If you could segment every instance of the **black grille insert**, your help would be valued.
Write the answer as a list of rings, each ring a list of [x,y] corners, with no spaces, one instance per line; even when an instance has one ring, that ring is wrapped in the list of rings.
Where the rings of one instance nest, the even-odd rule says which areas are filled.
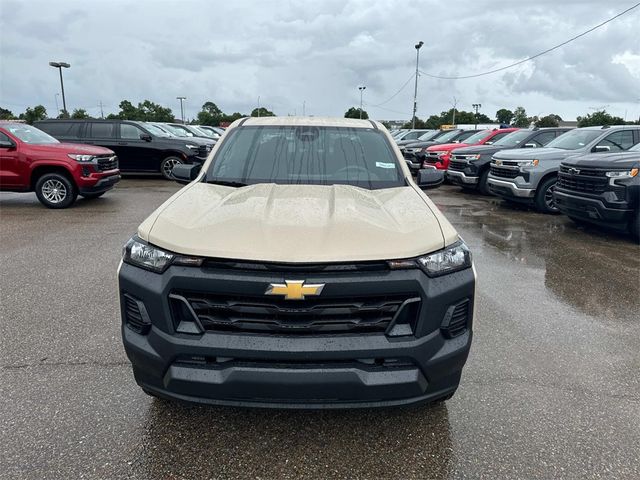
[[[399,322],[414,324],[419,311],[419,298],[407,295],[399,295],[379,297],[318,298],[293,301],[289,300],[260,297],[217,295],[208,293],[188,292],[173,292],[171,301],[176,302],[176,296],[184,297],[194,312],[205,331],[217,331],[298,335],[366,333],[385,333],[396,316]],[[186,319],[175,318],[173,322],[177,323]],[[174,315],[181,310],[174,309]]]
[[[467,166],[468,165],[466,161],[452,160],[451,160],[448,168],[451,170],[456,170],[460,171],[464,170]]]
[[[445,318],[441,327],[441,331],[446,338],[453,338],[462,334],[467,330],[468,326],[469,316],[470,316],[469,312],[471,304],[469,299],[467,299],[449,308],[445,316]]]
[[[497,167],[498,166],[491,165],[490,169],[490,173],[495,176],[500,177],[507,178],[511,178],[509,179],[515,178],[520,175],[519,169],[513,169]]]
[[[100,171],[104,171],[113,170],[118,168],[118,160],[116,156],[110,156],[106,157],[101,157],[97,158],[97,169]]]
[[[597,194],[605,191],[607,187],[607,179],[608,178],[585,174],[580,169],[580,174],[573,174],[562,171],[559,173],[558,178],[557,187],[573,191]]]
[[[127,294],[124,294],[124,310],[125,324],[132,330],[143,335],[148,333],[151,327],[150,319],[142,302]]]

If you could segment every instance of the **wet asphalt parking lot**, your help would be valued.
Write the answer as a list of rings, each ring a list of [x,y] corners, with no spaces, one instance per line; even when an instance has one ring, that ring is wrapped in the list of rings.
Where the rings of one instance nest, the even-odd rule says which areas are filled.
[[[74,208],[57,212],[43,208],[32,194],[0,193],[0,366],[0,479],[130,478],[151,479],[232,478],[397,479],[466,478],[518,478],[625,479],[640,478],[640,248],[628,237],[577,226],[568,219],[502,205],[497,199],[462,192],[448,185],[429,193],[472,248],[479,278],[474,343],[457,396],[443,405],[388,410],[324,411],[281,411],[189,406],[148,398],[135,384],[121,344],[116,272],[122,245],[145,217],[180,186],[154,178],[128,178],[100,200],[79,200]]]

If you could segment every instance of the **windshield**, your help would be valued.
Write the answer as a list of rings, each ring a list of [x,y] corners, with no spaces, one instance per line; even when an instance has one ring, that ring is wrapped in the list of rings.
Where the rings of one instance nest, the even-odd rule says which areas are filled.
[[[640,143],[637,144],[629,149],[629,151],[634,151],[632,152],[640,151]]]
[[[172,135],[166,131],[152,124],[144,124],[144,126],[151,134],[162,137],[171,137]]]
[[[373,129],[304,126],[241,127],[234,130],[224,141],[206,175],[207,182],[232,184],[238,186],[262,183],[292,184],[333,185],[344,184],[370,189],[392,188],[406,185],[403,175],[393,151],[381,131]]]
[[[32,126],[23,124],[17,124],[5,126],[5,129],[25,143],[32,144],[56,144],[60,142],[53,137],[38,129]]]
[[[476,133],[468,137],[463,142],[472,145],[477,143],[485,138],[490,134],[490,130],[484,130]]]
[[[548,143],[546,146],[550,148],[558,148],[568,150],[573,150],[581,148],[585,146],[603,134],[601,130],[593,130],[577,129],[565,133]]]
[[[418,140],[422,141],[426,141],[431,140],[440,135],[442,133],[439,131],[430,131],[428,132],[423,134],[422,136],[418,137]]]
[[[437,137],[438,142],[445,143],[449,140],[454,138],[461,133],[460,132],[459,130],[452,130]]]
[[[523,130],[519,131],[516,131],[509,134],[500,139],[493,143],[493,146],[516,146],[526,139],[526,138],[530,136],[532,132],[529,130]]]
[[[163,124],[162,128],[167,130],[173,134],[174,135],[180,137],[184,137],[193,136],[188,134],[185,130],[169,125]]]

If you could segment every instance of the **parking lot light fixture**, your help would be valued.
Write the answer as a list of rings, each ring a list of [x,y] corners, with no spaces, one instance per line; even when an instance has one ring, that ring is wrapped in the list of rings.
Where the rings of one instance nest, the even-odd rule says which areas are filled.
[[[417,106],[417,91],[418,87],[419,65],[419,51],[425,42],[421,41],[415,45],[416,53],[416,65],[415,80],[414,97],[413,108],[412,125],[412,129],[415,129],[416,118]]]
[[[363,105],[363,93],[366,88],[366,86],[360,86],[358,88],[360,92],[360,119],[362,119]]]
[[[175,97],[180,100],[181,116],[181,120],[183,125],[185,123],[184,116],[183,101],[186,100],[187,97],[181,96]]]
[[[62,68],[70,68],[70,64],[65,62],[49,62],[49,65],[55,68],[58,68],[59,72],[61,87],[62,96],[63,104],[63,110],[66,114],[67,112],[66,101],[63,81]]]

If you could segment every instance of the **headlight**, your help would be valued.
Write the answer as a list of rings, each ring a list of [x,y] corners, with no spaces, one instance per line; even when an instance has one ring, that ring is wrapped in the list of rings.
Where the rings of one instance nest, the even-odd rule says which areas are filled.
[[[438,156],[442,156],[448,153],[447,151],[435,151],[431,153],[434,153]]]
[[[79,162],[91,162],[95,159],[95,155],[75,154],[68,154],[68,157]]]
[[[539,160],[537,159],[532,159],[534,160],[520,162],[517,164],[521,167],[533,167],[538,166],[539,162]]]
[[[461,240],[440,251],[413,259],[405,260],[396,260],[387,262],[391,269],[421,268],[428,276],[435,277],[451,273],[471,267],[472,263],[471,254],[468,248],[464,242]]]
[[[142,241],[136,235],[127,242],[123,248],[123,261],[130,264],[158,273],[164,272],[170,265],[193,266],[199,266],[203,263],[203,258],[178,255],[166,251]]]
[[[478,154],[474,155],[468,155],[466,156],[466,160],[476,160],[480,159],[481,155],[482,154]]]
[[[610,178],[632,178],[638,175],[639,170],[638,168],[634,168],[630,170],[620,171],[609,171],[605,173],[606,176]]]
[[[191,144],[186,144],[185,146],[190,149],[193,150],[199,150],[199,146]]]

